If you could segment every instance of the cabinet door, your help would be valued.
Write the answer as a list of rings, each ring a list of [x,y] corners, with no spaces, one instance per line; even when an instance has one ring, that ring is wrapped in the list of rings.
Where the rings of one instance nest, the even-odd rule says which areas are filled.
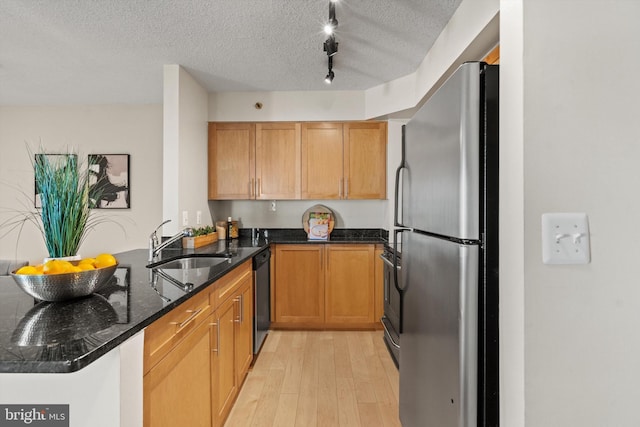
[[[258,123],[256,127],[256,199],[299,199],[301,188],[301,168],[300,164],[301,154],[301,125],[297,123]]]
[[[212,377],[214,426],[222,426],[233,404],[237,391],[237,378],[235,368],[235,303],[234,298],[229,298],[219,306],[213,315],[214,319],[212,331]],[[190,425],[182,423],[177,425]]]
[[[274,290],[275,312],[275,322],[290,323],[299,323],[318,324],[324,322],[324,279],[323,258],[324,252],[322,244],[306,244],[304,245],[276,245],[275,252],[275,277]]]
[[[202,323],[145,375],[143,382],[144,391],[143,396],[143,415],[145,427],[159,427],[192,426],[211,427],[211,353],[209,320]]]
[[[209,200],[224,199],[255,199],[255,125],[250,123],[209,123],[208,165],[208,196]]]
[[[302,199],[338,199],[343,198],[343,125],[339,123],[302,123]]]
[[[355,122],[344,124],[344,170],[345,180],[344,189],[345,199],[386,199],[386,181],[387,129],[386,122]]]
[[[374,245],[327,245],[325,295],[325,322],[338,324],[351,323],[373,323],[374,316]]]
[[[245,276],[243,283],[238,290],[235,298],[236,310],[236,324],[235,347],[236,366],[237,376],[237,385],[241,385],[248,371],[253,359],[253,285],[252,276]]]

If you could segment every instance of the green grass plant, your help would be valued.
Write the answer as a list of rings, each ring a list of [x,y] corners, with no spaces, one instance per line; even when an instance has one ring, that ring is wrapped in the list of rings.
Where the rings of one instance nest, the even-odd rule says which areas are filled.
[[[40,212],[41,222],[41,230],[50,257],[64,257],[76,255],[86,233],[92,207],[88,195],[88,173],[80,170],[76,153],[59,156],[49,156],[40,154],[35,156],[33,163],[34,174],[40,197],[41,208]]]
[[[92,195],[97,195],[96,199],[89,198],[89,170],[80,162],[78,154],[71,151],[65,154],[48,154],[41,148],[35,156],[28,147],[33,168],[36,188],[40,203],[36,208],[28,208],[25,204],[25,210],[17,212],[15,216],[0,224],[0,229],[5,231],[0,237],[7,236],[13,229],[18,229],[18,241],[25,223],[31,222],[38,228],[42,236],[50,258],[75,256],[88,233],[101,223],[113,219],[94,214],[95,200],[99,199],[100,194],[95,194],[100,189],[93,189]],[[26,198],[32,200],[32,195],[25,194]]]

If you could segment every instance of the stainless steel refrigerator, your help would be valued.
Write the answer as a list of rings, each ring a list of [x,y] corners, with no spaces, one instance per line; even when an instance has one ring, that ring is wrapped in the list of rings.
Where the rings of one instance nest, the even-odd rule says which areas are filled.
[[[498,67],[476,62],[462,64],[403,128],[403,160],[396,174],[396,187],[401,187],[400,201],[396,200],[396,240],[402,235],[402,327],[400,355],[400,417],[403,427],[454,427],[497,426],[499,422],[498,403]],[[398,216],[398,205],[403,208]]]

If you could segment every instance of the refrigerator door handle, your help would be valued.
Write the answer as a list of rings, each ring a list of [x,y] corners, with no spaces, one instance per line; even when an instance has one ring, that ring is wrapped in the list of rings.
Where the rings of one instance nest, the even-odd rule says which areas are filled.
[[[396,170],[395,175],[395,179],[394,212],[394,226],[398,227],[403,225],[399,221],[399,216],[398,211],[400,195],[399,192],[400,180],[402,171],[405,167],[401,165]]]
[[[402,170],[406,168],[405,149],[405,124],[402,127],[401,152],[401,160],[400,164],[396,170],[395,175],[395,181],[394,204],[394,227],[406,227],[401,222],[401,218],[399,218],[399,210],[401,199],[400,188],[400,184],[402,176]]]
[[[400,270],[400,266],[398,264],[398,247],[397,247],[400,234],[406,231],[413,231],[409,228],[395,228],[394,231],[393,254],[393,282],[395,287],[399,293],[402,300],[404,289],[400,285],[398,278],[398,270]]]

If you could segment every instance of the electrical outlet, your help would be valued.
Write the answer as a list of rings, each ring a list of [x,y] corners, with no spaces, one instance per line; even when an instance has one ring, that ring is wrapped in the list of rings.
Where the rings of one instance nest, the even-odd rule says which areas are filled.
[[[202,213],[201,211],[197,211],[196,214],[196,224],[199,225],[202,223]]]
[[[188,211],[183,211],[182,214],[182,224],[183,226],[187,226],[189,222],[188,213]]]
[[[274,212],[276,211],[276,201],[274,200],[272,200],[270,206],[270,210]]]

